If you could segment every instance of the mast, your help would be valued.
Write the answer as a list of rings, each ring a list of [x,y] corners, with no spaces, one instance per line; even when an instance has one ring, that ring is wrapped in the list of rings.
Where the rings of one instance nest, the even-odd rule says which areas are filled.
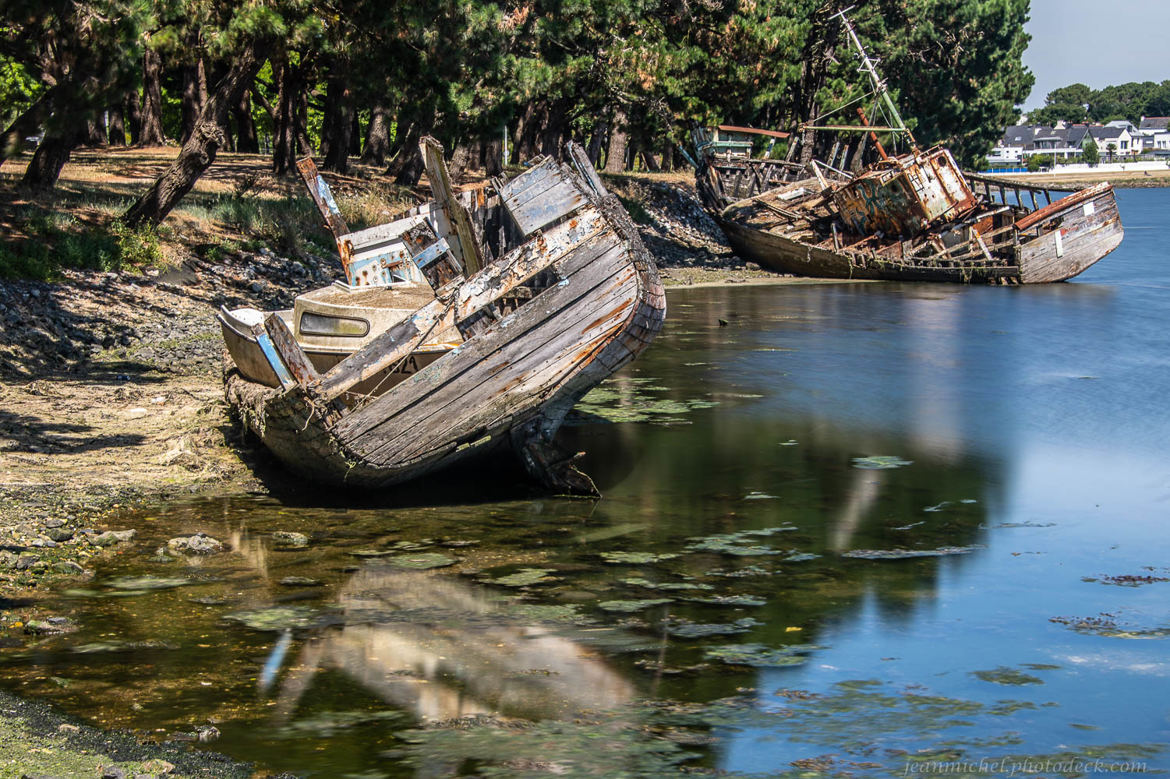
[[[861,62],[861,69],[869,76],[875,92],[880,97],[892,121],[890,129],[903,133],[910,139],[911,143],[916,146],[916,142],[912,134],[905,124],[889,92],[885,81],[877,71],[876,62],[869,56],[845,13],[853,6],[840,11],[829,18],[840,17],[848,36],[858,51]]]

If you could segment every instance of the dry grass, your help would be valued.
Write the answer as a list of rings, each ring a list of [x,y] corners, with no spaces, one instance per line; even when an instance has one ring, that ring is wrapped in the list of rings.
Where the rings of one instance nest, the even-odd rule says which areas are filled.
[[[166,169],[178,152],[173,146],[147,149],[117,149],[75,152],[51,195],[33,199],[17,185],[29,157],[6,161],[0,168],[0,227],[5,233],[0,245],[0,277],[53,279],[63,267],[108,270],[154,264],[175,264],[195,248],[228,252],[265,245],[279,252],[299,257],[305,251],[326,255],[333,250],[333,242],[296,174],[279,178],[271,173],[271,158],[262,155],[222,153],[158,230],[128,232],[116,226],[117,217]],[[417,193],[393,185],[374,169],[356,165],[350,176],[326,174],[347,222],[355,229],[380,223],[419,200]]]

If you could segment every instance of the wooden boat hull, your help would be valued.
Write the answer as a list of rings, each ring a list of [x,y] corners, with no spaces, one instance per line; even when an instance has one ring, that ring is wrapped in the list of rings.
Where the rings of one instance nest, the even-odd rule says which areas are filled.
[[[226,376],[227,399],[245,424],[289,468],[323,483],[379,488],[422,476],[485,449],[502,445],[515,449],[530,472],[556,490],[584,493],[596,492],[591,482],[555,450],[552,439],[567,413],[583,394],[643,351],[660,328],[665,314],[665,296],[652,260],[621,205],[611,195],[595,201],[594,233],[558,248],[552,230],[540,234],[464,283],[469,287],[486,285],[487,274],[503,278],[543,252],[560,251],[550,267],[559,280],[529,301],[381,395],[340,415],[305,387],[275,388],[244,379],[234,368]],[[589,215],[581,211],[564,230],[589,222]]]
[[[1016,221],[1014,244],[1008,250],[962,262],[930,258],[901,258],[869,249],[837,249],[823,239],[814,244],[783,235],[781,231],[765,229],[735,217],[745,204],[761,196],[757,195],[720,209],[714,215],[737,254],[774,272],[824,278],[1003,284],[1050,283],[1074,278],[1118,247],[1124,235],[1113,189],[1106,183],[1079,191],[1022,215]]]

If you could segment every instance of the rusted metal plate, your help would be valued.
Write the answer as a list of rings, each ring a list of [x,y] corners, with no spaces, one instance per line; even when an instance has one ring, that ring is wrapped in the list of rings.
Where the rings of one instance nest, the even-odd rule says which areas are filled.
[[[832,194],[842,220],[853,233],[860,235],[879,232],[888,236],[916,236],[932,226],[957,217],[973,209],[978,203],[949,152],[943,148],[892,159],[887,164],[861,174]]]

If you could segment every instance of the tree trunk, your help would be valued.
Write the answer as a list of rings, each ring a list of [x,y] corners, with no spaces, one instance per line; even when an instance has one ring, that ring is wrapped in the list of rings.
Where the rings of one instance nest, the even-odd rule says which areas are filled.
[[[662,162],[661,169],[665,172],[674,172],[674,147],[673,140],[668,132],[664,137],[662,155]]]
[[[68,161],[72,151],[83,137],[84,129],[80,130],[68,130],[61,134],[46,134],[37,148],[21,182],[22,186],[40,192],[52,189],[55,185],[64,166]]]
[[[35,133],[49,113],[51,103],[58,90],[55,86],[47,90],[22,114],[15,119],[0,137],[0,163],[21,151],[25,138]]]
[[[126,132],[122,105],[120,103],[111,106],[108,110],[109,123],[107,128],[108,134],[108,143],[112,146],[126,146]]]
[[[323,168],[342,174],[347,173],[352,127],[352,94],[342,73],[334,72],[328,80],[322,131],[321,153],[323,160]]]
[[[301,69],[289,62],[286,56],[280,64],[278,77],[279,89],[274,120],[273,163],[274,172],[279,175],[293,169],[298,152],[302,133],[299,125],[301,114],[299,110],[304,88]]]
[[[355,157],[360,157],[362,150],[362,130],[359,112],[353,107],[352,102],[350,107],[351,121],[350,132],[349,136],[350,140],[348,154]]]
[[[407,186],[414,186],[420,178],[424,168],[424,161],[418,146],[422,133],[420,122],[413,122],[401,140],[398,153],[387,169],[387,175],[393,177],[396,184]]]
[[[608,133],[608,121],[604,118],[597,121],[594,125],[587,152],[590,160],[595,168],[601,157],[604,143]]]
[[[108,137],[107,130],[103,121],[103,117],[100,115],[88,117],[85,121],[81,144],[86,147],[93,148],[103,148],[108,145]]]
[[[185,144],[190,137],[199,118],[203,107],[207,100],[207,83],[204,59],[200,57],[195,63],[182,67],[183,89],[181,104],[181,128],[180,143]]]
[[[503,159],[503,152],[502,148],[503,144],[502,136],[498,134],[496,136],[483,140],[483,146],[482,161],[485,172],[487,176],[492,177],[500,176],[504,172]]]
[[[162,221],[214,161],[219,148],[224,142],[224,128],[231,107],[238,104],[242,92],[250,87],[264,61],[255,43],[251,43],[235,55],[230,69],[217,86],[215,91],[205,103],[190,137],[173,163],[122,217],[123,222],[133,229],[145,223],[156,224]]]
[[[141,109],[140,131],[138,144],[142,146],[163,146],[166,140],[162,126],[161,72],[162,64],[160,55],[152,49],[148,48],[144,51],[143,64],[143,95]]]
[[[604,171],[608,173],[619,173],[625,170],[626,154],[629,140],[626,114],[624,108],[619,107],[614,110],[613,121],[610,128],[608,151]]]
[[[562,158],[563,146],[561,141],[564,130],[566,111],[562,110],[562,106],[553,106],[546,116],[546,123],[541,132],[540,153],[546,155]]]
[[[241,96],[239,102],[232,108],[231,112],[235,129],[235,151],[245,153],[259,153],[260,147],[256,129],[252,114],[251,90],[245,90]]]
[[[129,133],[131,145],[138,145],[141,135],[142,122],[141,99],[137,90],[130,90],[123,99],[123,113]]]
[[[390,116],[388,111],[384,106],[376,105],[371,111],[371,118],[366,132],[365,147],[361,157],[361,162],[365,164],[384,165],[390,150]]]

